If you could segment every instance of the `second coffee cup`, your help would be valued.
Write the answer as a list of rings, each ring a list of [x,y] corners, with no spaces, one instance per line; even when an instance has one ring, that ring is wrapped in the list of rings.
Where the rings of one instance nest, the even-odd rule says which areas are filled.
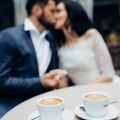
[[[106,106],[109,102],[109,95],[105,93],[101,92],[88,92],[90,93],[85,93],[82,97],[83,102],[85,109],[88,114],[89,115],[93,117],[101,117],[106,115],[108,111],[108,107]]]

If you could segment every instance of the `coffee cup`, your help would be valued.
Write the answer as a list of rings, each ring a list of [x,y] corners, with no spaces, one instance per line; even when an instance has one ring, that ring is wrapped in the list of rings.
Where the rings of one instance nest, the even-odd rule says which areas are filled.
[[[105,105],[108,105],[109,101],[109,95],[105,93],[101,92],[88,92],[90,93],[85,93],[82,97],[83,105],[84,103],[85,110],[87,113],[89,115],[93,117],[101,117],[106,115],[108,111],[108,107]]]
[[[40,119],[43,120],[61,120],[62,119],[65,106],[65,102],[63,98],[55,96],[51,96],[47,97],[39,98],[37,101],[37,105],[38,111],[40,115]]]

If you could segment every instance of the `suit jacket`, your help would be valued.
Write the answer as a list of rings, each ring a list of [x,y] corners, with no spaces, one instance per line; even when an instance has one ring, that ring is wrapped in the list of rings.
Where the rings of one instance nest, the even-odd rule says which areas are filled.
[[[23,101],[31,97],[44,92],[48,90],[48,89],[43,88],[40,82],[40,79],[38,69],[38,65],[35,50],[32,41],[28,32],[24,31],[24,26],[22,25],[19,26],[11,28],[5,30],[0,33],[0,112],[3,111],[3,113],[0,113],[1,114],[3,114],[14,106]],[[58,68],[58,60],[56,48],[54,43],[53,40],[52,36],[48,36],[48,41],[50,42],[50,46],[52,53],[50,64],[46,72],[47,72],[52,69]]]

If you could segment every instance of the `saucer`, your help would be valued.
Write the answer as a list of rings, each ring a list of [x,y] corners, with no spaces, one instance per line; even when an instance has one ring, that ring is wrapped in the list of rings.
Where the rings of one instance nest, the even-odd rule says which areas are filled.
[[[65,109],[63,115],[63,119],[61,120],[74,120],[75,116],[73,112],[69,110]],[[28,120],[40,120],[40,118],[36,116],[40,116],[39,115],[38,111],[36,111],[32,113],[28,116]]]
[[[119,111],[115,106],[111,105],[107,106],[109,107],[108,110],[109,108],[107,115],[103,116],[104,117],[100,117],[98,118],[89,116],[86,112],[81,110],[80,107],[80,106],[84,106],[82,105],[77,106],[74,110],[74,113],[80,118],[87,120],[111,120],[117,118],[119,115]]]

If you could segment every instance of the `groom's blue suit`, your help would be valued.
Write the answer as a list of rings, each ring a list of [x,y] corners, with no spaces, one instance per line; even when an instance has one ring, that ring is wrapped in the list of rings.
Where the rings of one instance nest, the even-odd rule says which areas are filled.
[[[20,26],[15,27],[5,30],[0,33],[0,116],[1,116],[7,111],[19,103],[31,97],[44,92],[48,90],[48,89],[43,88],[40,82],[40,79],[38,69],[38,65],[35,50],[32,41],[30,37],[29,32],[24,31],[24,25],[20,25]],[[57,53],[55,45],[53,41],[53,38],[49,35],[47,38],[50,43],[50,46],[52,53],[51,61],[49,66],[46,72],[47,72],[52,69],[54,69],[58,67],[58,62]],[[44,50],[43,53],[44,55]]]

